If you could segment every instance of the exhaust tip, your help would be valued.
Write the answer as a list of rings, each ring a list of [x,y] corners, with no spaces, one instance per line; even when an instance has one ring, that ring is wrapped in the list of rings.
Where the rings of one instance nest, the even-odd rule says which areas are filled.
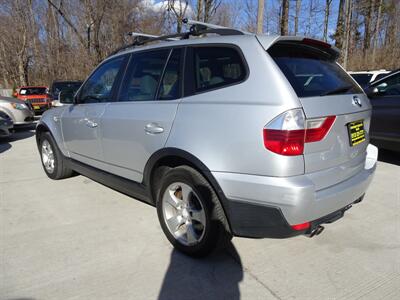
[[[311,231],[311,233],[307,236],[310,238],[311,238],[320,234],[324,231],[325,227],[321,225],[318,225],[315,229]]]

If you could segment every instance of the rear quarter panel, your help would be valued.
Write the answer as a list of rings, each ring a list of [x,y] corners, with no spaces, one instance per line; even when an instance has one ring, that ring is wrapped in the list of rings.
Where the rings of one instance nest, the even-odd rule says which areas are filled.
[[[183,99],[179,105],[176,117],[166,147],[173,147],[182,149],[192,154],[202,161],[211,171],[239,173],[273,176],[292,176],[304,173],[304,165],[303,156],[289,157],[275,154],[265,149],[263,142],[263,127],[279,114],[287,110],[300,107],[300,103],[294,91],[273,61],[255,39],[236,43],[241,49],[249,67],[249,75],[247,80],[242,83],[212,91],[197,94]]]

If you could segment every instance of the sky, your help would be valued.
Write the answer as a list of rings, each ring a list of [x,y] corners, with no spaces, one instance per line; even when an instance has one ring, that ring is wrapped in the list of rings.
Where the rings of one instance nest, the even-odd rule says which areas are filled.
[[[321,38],[323,34],[323,27],[324,11],[326,0],[301,0],[301,11],[299,23],[299,28],[300,34]],[[277,28],[276,21],[279,15],[280,4],[281,0],[265,0],[265,8],[264,31],[266,32],[277,33]],[[339,0],[332,0],[330,12],[328,35],[332,35],[335,31],[337,18]],[[230,3],[238,7],[242,6],[244,8],[248,2],[253,9],[255,17],[256,16],[258,0],[222,0],[223,3]],[[294,26],[295,0],[289,0],[290,5],[289,18],[289,28],[293,30]],[[142,0],[148,3],[149,6],[152,6],[157,9],[161,8],[162,4],[168,1],[150,0]],[[244,9],[243,8],[240,13],[240,18],[242,22],[246,22],[247,17]],[[314,13],[312,14],[310,20],[310,5],[314,6]],[[196,0],[189,1],[189,3],[196,3]],[[330,38],[328,41],[333,42]],[[178,4],[179,0],[176,1]]]

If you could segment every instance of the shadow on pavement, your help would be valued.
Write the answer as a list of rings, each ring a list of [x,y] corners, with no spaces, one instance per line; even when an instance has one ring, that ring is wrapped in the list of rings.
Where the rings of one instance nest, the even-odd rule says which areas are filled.
[[[0,138],[0,153],[1,153],[5,152],[11,148],[12,148],[12,142],[31,137],[36,134],[35,133],[35,124],[30,124],[32,125],[28,125],[14,128],[14,131],[11,136],[4,138]]]
[[[235,300],[240,299],[239,283],[243,280],[243,267],[239,256],[233,244],[229,243],[226,249],[222,250],[202,259],[194,259],[184,255],[174,249],[171,255],[171,260],[162,285],[158,298],[159,300],[174,299],[189,299],[193,300],[198,299],[204,300],[223,299],[228,299]]]
[[[10,149],[13,146],[8,142],[8,138],[0,138],[0,153],[2,153]]]
[[[399,166],[400,166],[400,153],[383,149],[379,149],[379,151],[378,160],[382,162],[393,164]]]

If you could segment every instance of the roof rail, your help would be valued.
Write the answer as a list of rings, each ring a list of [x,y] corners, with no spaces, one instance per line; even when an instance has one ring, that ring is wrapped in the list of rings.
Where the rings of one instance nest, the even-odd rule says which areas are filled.
[[[160,36],[146,34],[133,32],[127,33],[127,35],[134,37],[134,41],[130,44],[118,48],[112,52],[109,56],[111,56],[117,53],[127,49],[132,48],[143,45],[147,43],[158,41],[171,41],[183,39],[187,39],[191,36],[199,36],[207,34],[216,34],[224,36],[231,35],[242,35],[246,34],[245,32],[227,27],[185,19],[184,18],[183,23],[190,25],[189,32],[180,33],[168,35]]]

